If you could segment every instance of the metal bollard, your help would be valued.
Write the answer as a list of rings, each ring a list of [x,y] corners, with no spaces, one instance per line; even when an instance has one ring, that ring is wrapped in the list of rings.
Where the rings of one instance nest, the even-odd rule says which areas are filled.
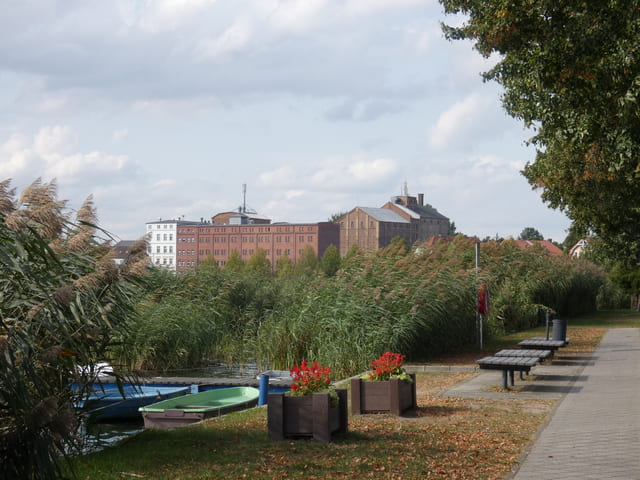
[[[269,375],[260,374],[259,377],[259,389],[258,406],[266,405],[267,401],[267,397],[269,388]]]

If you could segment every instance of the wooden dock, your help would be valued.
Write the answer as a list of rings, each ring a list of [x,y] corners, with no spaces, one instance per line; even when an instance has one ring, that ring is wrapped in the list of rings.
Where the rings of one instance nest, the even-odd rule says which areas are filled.
[[[188,385],[197,385],[202,389],[218,387],[233,387],[246,386],[259,388],[259,380],[254,377],[231,378],[215,377],[170,377],[152,376],[154,377],[138,376],[140,383],[145,384]],[[290,387],[290,381],[283,380],[275,378],[270,378],[269,387]],[[102,379],[105,382],[115,382],[114,378],[106,377]]]

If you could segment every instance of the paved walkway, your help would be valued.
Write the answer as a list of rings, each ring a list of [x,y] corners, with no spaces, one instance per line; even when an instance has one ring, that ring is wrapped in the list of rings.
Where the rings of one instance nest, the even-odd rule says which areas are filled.
[[[640,479],[640,328],[609,329],[601,344],[576,379],[568,384],[568,390],[554,412],[550,421],[542,430],[516,473],[508,478],[515,480],[534,480]]]

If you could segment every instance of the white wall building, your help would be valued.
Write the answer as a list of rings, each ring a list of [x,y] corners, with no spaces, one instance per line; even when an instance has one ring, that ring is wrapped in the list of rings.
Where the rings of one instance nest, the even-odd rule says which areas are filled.
[[[162,266],[172,271],[176,271],[176,256],[177,226],[182,221],[174,220],[159,220],[159,221],[146,223],[146,233],[148,241],[148,254],[151,260],[151,263],[157,266]]]

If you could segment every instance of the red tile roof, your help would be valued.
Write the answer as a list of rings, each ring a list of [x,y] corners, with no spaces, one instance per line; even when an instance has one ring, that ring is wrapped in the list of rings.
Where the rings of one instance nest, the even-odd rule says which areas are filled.
[[[550,255],[557,256],[562,255],[563,251],[558,247],[551,242],[546,240],[515,240],[518,245],[522,248],[526,248],[534,246],[536,243],[542,246],[548,251]]]

